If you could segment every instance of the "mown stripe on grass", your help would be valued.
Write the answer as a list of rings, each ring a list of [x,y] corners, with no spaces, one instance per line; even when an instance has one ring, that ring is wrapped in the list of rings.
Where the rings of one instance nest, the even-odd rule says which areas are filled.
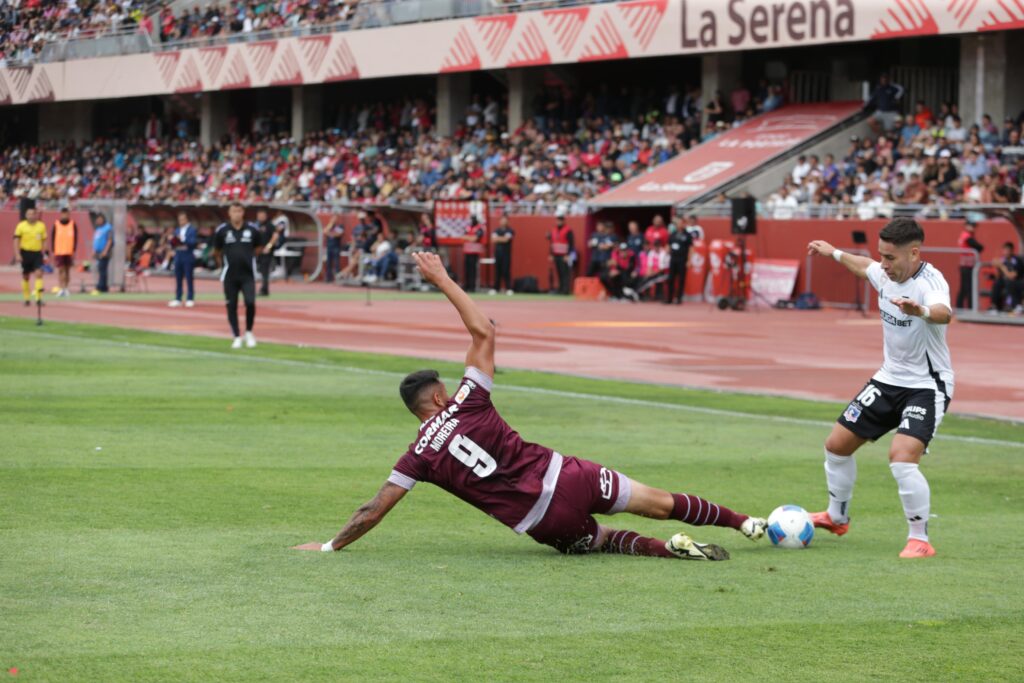
[[[3,330],[5,334],[61,340],[73,339],[91,344],[160,352],[169,352],[221,360],[226,359],[242,362],[266,363],[274,365],[322,370],[329,370],[393,378],[402,378],[404,373],[345,365],[290,359],[273,358],[245,353],[222,352],[152,344],[102,339],[76,335],[16,330]],[[722,417],[741,418],[812,427],[818,429],[829,428],[833,422],[818,420],[778,416],[683,404],[562,390],[501,383],[500,389],[516,392],[634,406],[694,413]],[[990,438],[945,434],[939,433],[936,440],[1024,449],[1024,443]]]

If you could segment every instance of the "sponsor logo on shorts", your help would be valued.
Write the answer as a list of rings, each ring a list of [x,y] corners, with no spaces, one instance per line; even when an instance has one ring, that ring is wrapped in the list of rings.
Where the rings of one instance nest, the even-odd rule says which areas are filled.
[[[599,475],[602,499],[610,500],[613,493],[613,489],[614,473],[606,468],[602,467]]]
[[[844,419],[851,423],[856,423],[862,413],[862,407],[856,403],[851,403],[843,414]]]
[[[905,421],[908,419],[920,420],[924,420],[928,414],[928,410],[926,407],[918,406],[908,406],[902,411],[902,416]]]

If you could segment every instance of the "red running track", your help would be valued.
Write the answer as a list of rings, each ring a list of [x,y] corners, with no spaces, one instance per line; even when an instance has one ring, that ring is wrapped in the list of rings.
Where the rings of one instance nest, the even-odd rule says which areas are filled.
[[[844,401],[852,397],[881,363],[881,324],[878,317],[833,311],[720,312],[703,303],[678,306],[577,301],[558,298],[483,296],[477,300],[499,326],[498,360],[503,366],[643,382]],[[273,292],[287,294],[288,299],[259,299],[255,332],[259,340],[456,361],[463,360],[467,339],[457,314],[448,303],[380,292],[369,307],[361,297],[353,300],[302,299],[304,293],[338,293],[339,289],[325,285],[275,284]],[[952,412],[1024,420],[1023,327],[953,323],[948,333],[957,377]],[[164,301],[140,301],[78,295],[70,299],[47,298],[47,319],[102,324],[166,332],[224,336],[226,348],[229,335],[222,303],[202,299],[194,309],[169,309]],[[0,301],[0,315],[34,316],[34,312],[15,301]],[[18,292],[17,274],[0,272],[0,291]],[[170,279],[151,278],[151,289],[171,291]],[[201,295],[220,291],[217,281],[199,282]]]

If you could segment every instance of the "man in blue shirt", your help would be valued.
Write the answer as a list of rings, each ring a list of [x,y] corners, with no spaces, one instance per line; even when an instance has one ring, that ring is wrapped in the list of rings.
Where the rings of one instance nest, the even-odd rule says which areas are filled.
[[[102,213],[96,213],[93,218],[94,230],[93,249],[97,267],[97,280],[96,291],[103,293],[108,292],[108,268],[114,240],[113,227]]]
[[[598,221],[595,233],[588,242],[590,249],[590,260],[587,273],[588,277],[600,276],[603,272],[610,257],[612,250],[619,240],[612,230],[612,226],[605,221]]]
[[[183,283],[187,283],[187,298],[185,306],[190,308],[194,306],[194,273],[195,263],[194,250],[198,243],[198,234],[196,229],[190,222],[186,212],[179,212],[177,218],[178,224],[171,239],[171,244],[174,249],[174,270],[176,282],[176,292],[175,299],[168,303],[169,307],[178,307],[182,306],[183,288]]]
[[[900,85],[891,83],[887,74],[882,74],[877,85],[866,103],[865,108],[874,110],[873,119],[879,123],[886,132],[893,130],[896,123],[896,118],[899,114],[900,102],[904,93],[904,88]]]

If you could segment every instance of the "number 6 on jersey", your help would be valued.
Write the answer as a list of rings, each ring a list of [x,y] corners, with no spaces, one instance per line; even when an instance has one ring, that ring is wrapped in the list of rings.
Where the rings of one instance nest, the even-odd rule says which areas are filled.
[[[490,454],[469,438],[463,435],[456,435],[449,444],[448,451],[452,455],[466,466],[472,468],[475,474],[481,478],[485,478],[494,472],[497,467],[496,462]]]

